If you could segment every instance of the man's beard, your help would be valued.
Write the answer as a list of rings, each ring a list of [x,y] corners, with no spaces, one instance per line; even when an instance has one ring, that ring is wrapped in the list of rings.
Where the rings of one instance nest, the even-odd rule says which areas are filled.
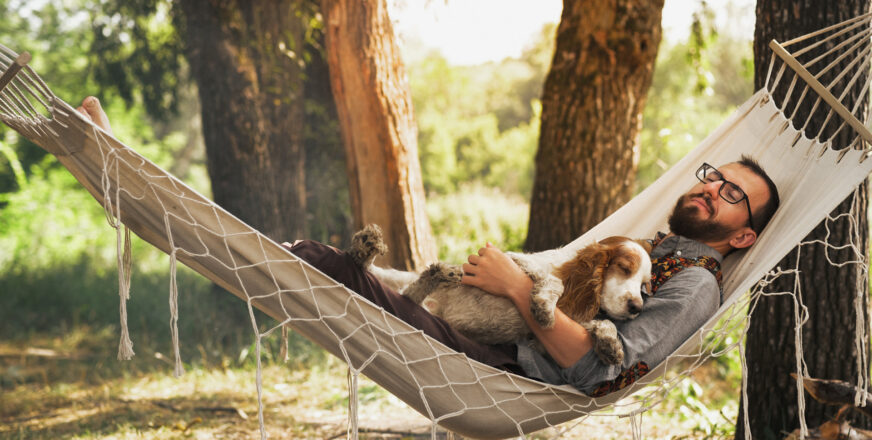
[[[704,201],[709,207],[709,212],[713,212],[713,208],[711,200],[706,194],[684,194],[677,202],[668,220],[668,224],[672,233],[703,242],[710,242],[719,241],[725,239],[733,232],[730,228],[711,219],[699,219],[700,208],[696,205],[686,203],[692,198],[697,197]]]

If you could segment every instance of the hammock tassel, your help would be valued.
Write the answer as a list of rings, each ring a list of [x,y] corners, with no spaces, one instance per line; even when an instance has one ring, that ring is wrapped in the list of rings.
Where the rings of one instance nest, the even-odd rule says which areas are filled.
[[[359,373],[349,366],[347,375],[349,396],[348,433],[347,438],[354,440],[358,440],[358,375]]]
[[[116,227],[118,257],[120,312],[120,322],[121,332],[118,353],[118,360],[130,360],[135,354],[133,350],[133,344],[130,338],[127,321],[127,302],[130,297],[131,250],[130,235],[130,230],[125,225],[124,229],[123,250],[122,249],[121,227]]]
[[[288,339],[289,341],[288,327],[284,325],[281,328],[281,338],[279,359],[286,363],[289,361]]]
[[[174,373],[175,378],[181,377],[184,373],[184,369],[181,360],[178,327],[178,288],[176,279],[177,271],[177,260],[175,251],[170,253],[170,268],[171,272],[170,281],[170,294],[169,303],[171,315],[171,331],[175,362]]]

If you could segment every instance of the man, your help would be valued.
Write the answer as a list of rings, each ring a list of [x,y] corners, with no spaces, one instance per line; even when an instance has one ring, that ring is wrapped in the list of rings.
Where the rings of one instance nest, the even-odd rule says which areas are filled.
[[[683,268],[659,286],[656,294],[647,297],[641,314],[635,320],[615,322],[624,344],[625,357],[623,365],[608,365],[600,361],[592,349],[592,342],[585,329],[558,310],[554,327],[550,329],[540,328],[532,318],[529,305],[532,281],[504,254],[489,244],[465,263],[463,282],[512,300],[550,356],[550,359],[523,345],[518,346],[517,361],[526,374],[551,383],[568,383],[588,394],[599,390],[610,391],[607,382],[615,379],[623,372],[637,371],[631,382],[662,361],[705,323],[718,310],[722,298],[716,272],[701,266]],[[697,171],[698,183],[679,199],[669,219],[671,233],[656,240],[652,255],[654,273],[658,268],[658,261],[676,258],[715,261],[718,267],[727,253],[752,246],[779,205],[776,186],[755,161],[744,156],[741,161],[723,166],[718,169],[704,163]]]
[[[751,246],[776,210],[779,202],[776,186],[753,160],[743,157],[741,161],[716,168],[704,163],[696,173],[700,182],[678,200],[669,221],[671,233],[654,240],[653,261],[681,262],[660,277],[656,293],[648,297],[639,318],[615,323],[624,344],[625,360],[621,366],[603,364],[593,351],[591,338],[584,328],[557,310],[555,326],[548,329],[540,328],[530,313],[530,294],[533,281],[505,254],[489,243],[463,265],[463,282],[512,301],[549,354],[543,355],[523,344],[489,346],[470,340],[407,298],[394,292],[356,264],[343,252],[316,242],[305,240],[286,246],[297,256],[393,314],[450,347],[486,364],[555,384],[570,384],[587,393],[608,391],[612,381],[628,372],[635,372],[634,380],[650,365],[656,365],[672,352],[715,313],[721,302],[719,281],[715,275],[724,254]],[[96,98],[87,97],[78,111],[111,133],[108,119]]]

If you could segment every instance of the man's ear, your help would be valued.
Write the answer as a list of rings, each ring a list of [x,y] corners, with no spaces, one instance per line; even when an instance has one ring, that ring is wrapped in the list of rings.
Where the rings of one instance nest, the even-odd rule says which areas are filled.
[[[731,238],[729,242],[730,246],[736,249],[741,249],[749,247],[756,242],[757,235],[750,227],[745,227],[738,232]]]

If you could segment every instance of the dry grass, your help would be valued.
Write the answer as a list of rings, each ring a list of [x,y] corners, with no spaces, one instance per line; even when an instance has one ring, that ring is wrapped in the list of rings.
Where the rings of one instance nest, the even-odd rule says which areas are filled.
[[[260,438],[254,368],[249,365],[230,367],[227,362],[209,367],[190,367],[182,378],[174,378],[165,356],[142,352],[131,362],[117,362],[105,347],[114,347],[114,335],[92,332],[89,338],[73,332],[66,338],[42,339],[38,337],[16,344],[0,343],[0,439],[57,439],[198,438],[247,439]],[[345,438],[347,418],[347,390],[345,365],[331,358],[314,367],[294,369],[284,365],[270,364],[264,367],[263,394],[265,427],[270,438],[320,439]],[[366,439],[409,438],[430,438],[430,422],[366,378],[361,378],[359,384],[360,407],[359,412],[360,437]],[[642,427],[643,438],[718,438],[717,434],[700,428],[699,417],[688,416],[683,397],[665,402],[644,416]],[[591,417],[579,422],[572,422],[531,435],[536,439],[565,438],[632,439],[632,421],[613,417]],[[440,428],[438,437],[445,438],[445,433]]]

